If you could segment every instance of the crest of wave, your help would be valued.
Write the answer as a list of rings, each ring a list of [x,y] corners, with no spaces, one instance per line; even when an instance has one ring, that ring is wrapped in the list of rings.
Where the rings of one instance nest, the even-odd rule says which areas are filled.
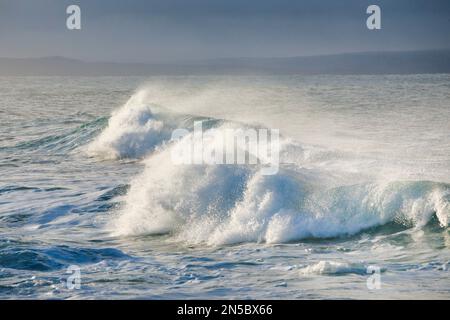
[[[139,158],[151,151],[162,141],[171,135],[165,128],[164,121],[158,118],[152,111],[146,102],[148,99],[148,92],[145,90],[140,90],[129,99],[125,105],[112,113],[107,126],[96,139],[92,141],[85,149],[88,155],[103,159]]]

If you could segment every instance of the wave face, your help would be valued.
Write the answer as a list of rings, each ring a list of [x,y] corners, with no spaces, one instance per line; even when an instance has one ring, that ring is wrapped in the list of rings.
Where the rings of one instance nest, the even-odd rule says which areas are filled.
[[[352,235],[367,229],[392,223],[407,227],[422,228],[435,217],[441,226],[447,227],[449,223],[450,184],[428,181],[405,181],[368,174],[366,159],[359,159],[350,154],[299,143],[288,137],[282,137],[280,143],[280,169],[276,175],[264,175],[260,165],[175,165],[171,158],[174,149],[184,142],[170,140],[172,129],[189,126],[196,117],[164,112],[153,112],[148,96],[145,91],[140,91],[121,108],[113,114],[106,129],[87,148],[88,154],[102,158],[145,158],[145,171],[133,179],[123,206],[109,225],[112,233],[120,235],[159,234],[171,234],[175,239],[190,243],[204,243],[215,245],[249,242],[281,243],[308,238],[325,238]],[[206,128],[206,132],[216,129],[235,128],[249,125],[224,120],[210,119],[210,126]],[[214,148],[217,143],[217,138],[206,141],[208,148]],[[373,167],[368,171],[376,171]]]

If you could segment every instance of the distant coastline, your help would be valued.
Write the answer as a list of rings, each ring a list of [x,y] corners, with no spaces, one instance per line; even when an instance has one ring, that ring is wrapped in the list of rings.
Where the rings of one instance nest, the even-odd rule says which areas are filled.
[[[331,55],[306,56],[279,58],[225,58],[173,63],[125,63],[103,62],[90,62],[62,57],[22,58],[0,58],[0,76],[128,76],[177,75],[247,74],[252,75],[277,74],[413,74],[436,73],[450,73],[450,48],[441,50],[411,51],[371,52],[335,54]]]

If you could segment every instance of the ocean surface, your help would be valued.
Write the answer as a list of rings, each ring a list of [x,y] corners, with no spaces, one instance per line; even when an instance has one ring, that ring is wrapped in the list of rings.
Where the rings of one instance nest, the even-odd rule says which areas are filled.
[[[173,299],[177,298],[310,299],[423,299],[450,299],[450,74],[436,75],[334,76],[258,76],[111,77],[0,77],[0,298],[5,299]],[[280,129],[280,169],[276,175],[262,175],[260,165],[173,165],[169,155],[178,142],[170,140],[173,129],[192,128],[193,122],[200,119],[208,121],[208,129],[230,127]]]

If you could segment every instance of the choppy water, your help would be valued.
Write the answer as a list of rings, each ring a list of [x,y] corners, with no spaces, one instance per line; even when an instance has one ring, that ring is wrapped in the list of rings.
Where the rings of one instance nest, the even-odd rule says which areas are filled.
[[[100,78],[0,78],[0,298],[373,298],[450,298],[449,264],[450,260],[450,75],[393,76],[336,76]],[[280,168],[277,175],[263,176],[259,166],[174,166],[169,160],[171,130],[189,126],[200,117],[207,117],[215,128],[235,126],[276,128],[282,130]],[[72,265],[81,267],[81,288],[70,290],[67,285],[67,268]],[[369,266],[381,269],[381,289],[371,289],[367,287]]]

